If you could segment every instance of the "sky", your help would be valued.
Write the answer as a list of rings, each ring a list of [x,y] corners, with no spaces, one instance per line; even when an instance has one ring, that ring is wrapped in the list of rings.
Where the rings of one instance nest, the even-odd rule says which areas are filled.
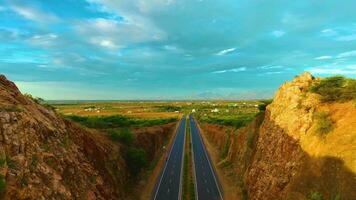
[[[0,72],[16,83],[22,92],[31,94],[49,100],[90,100],[105,99],[109,100],[146,99],[152,100],[177,99],[247,99],[270,98],[282,83],[305,71],[309,71],[316,76],[342,75],[356,78],[356,0],[302,0],[296,1],[274,0],[60,0],[0,0]]]

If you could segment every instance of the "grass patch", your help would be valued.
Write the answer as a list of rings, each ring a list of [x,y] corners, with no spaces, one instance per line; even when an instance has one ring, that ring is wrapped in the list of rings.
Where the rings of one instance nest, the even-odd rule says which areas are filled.
[[[111,139],[115,141],[119,141],[127,145],[129,145],[133,142],[134,138],[134,136],[132,132],[127,128],[123,128],[125,129],[117,130],[112,129],[108,131],[108,133]]]
[[[316,191],[311,191],[308,196],[308,200],[323,200],[324,199],[322,194],[320,192]]]
[[[226,133],[226,140],[222,151],[221,152],[220,156],[222,157],[220,158],[225,158],[228,154],[229,149],[230,145],[231,141],[230,143],[230,138],[228,133]]]
[[[0,112],[18,112],[22,111],[21,109],[14,105],[9,105],[11,106],[6,106],[0,107]]]
[[[264,112],[265,111],[267,106],[272,103],[273,100],[271,99],[267,99],[269,100],[264,100],[260,102],[262,103],[258,105],[258,108],[260,112]]]
[[[328,113],[326,112],[317,112],[316,114],[315,112],[314,119],[315,119],[317,124],[316,126],[316,130],[319,134],[324,135],[325,135],[332,131],[333,129],[333,122],[330,117]]]
[[[6,156],[1,156],[0,159],[0,167],[2,167],[6,165]]]
[[[254,113],[252,114],[245,114],[237,116],[204,116],[200,118],[200,121],[203,122],[213,124],[217,124],[221,125],[232,126],[236,128],[240,128],[245,126],[248,124],[255,118],[256,114]]]
[[[343,102],[356,99],[356,80],[343,77],[344,76],[335,76],[323,79],[319,82],[311,86],[309,90],[314,93],[320,94],[322,97],[322,101],[326,102],[339,101]]]
[[[130,127],[134,126],[139,127],[145,127],[159,125],[175,122],[177,118],[152,119],[135,119],[128,117],[120,115],[108,116],[103,116],[85,117],[81,116],[71,115],[72,116],[67,116],[67,118],[83,125],[90,128],[94,128],[105,129],[109,128]]]
[[[129,168],[129,169],[132,173],[132,174],[136,175],[147,165],[146,154],[144,150],[140,148],[131,147],[127,150],[126,157],[126,162]]]
[[[0,195],[1,195],[5,192],[6,186],[6,181],[4,176],[0,174]]]
[[[247,135],[247,145],[251,150],[253,148],[254,138],[254,133],[250,131]]]
[[[181,111],[182,109],[182,107],[175,106],[171,105],[164,105],[160,106],[156,106],[156,111],[161,112],[170,112]]]

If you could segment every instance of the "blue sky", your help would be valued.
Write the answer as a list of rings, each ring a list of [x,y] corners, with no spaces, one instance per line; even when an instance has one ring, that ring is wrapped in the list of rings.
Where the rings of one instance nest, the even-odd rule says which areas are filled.
[[[266,98],[271,97],[280,84],[305,71],[309,71],[318,76],[327,76],[339,74],[356,78],[356,0],[301,0],[297,1],[267,0],[84,0],[0,0],[0,71],[17,84],[22,91],[48,99],[201,99],[208,98],[231,99]]]

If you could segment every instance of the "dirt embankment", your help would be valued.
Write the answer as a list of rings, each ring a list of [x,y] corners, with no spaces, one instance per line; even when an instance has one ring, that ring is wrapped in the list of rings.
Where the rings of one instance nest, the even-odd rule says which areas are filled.
[[[64,119],[51,109],[45,107],[22,95],[14,83],[7,80],[4,76],[0,76],[0,199],[124,199],[127,194],[127,185],[133,182],[123,155],[123,147],[120,143],[111,141],[102,133],[84,128]],[[151,161],[157,157],[159,148],[171,134],[176,124],[172,123],[159,127],[153,127],[141,130],[135,130],[136,142],[147,151],[147,160]]]
[[[218,169],[222,172],[223,180],[234,186],[235,190],[228,189],[227,193],[233,192],[237,198],[245,199],[353,199],[356,195],[356,167],[355,163],[356,157],[356,108],[354,102],[336,103],[322,103],[317,95],[308,92],[308,88],[316,79],[309,74],[305,73],[301,77],[297,77],[291,82],[283,84],[276,94],[273,103],[267,107],[266,112],[245,128],[234,130],[229,127],[203,124],[202,128],[207,140],[218,154],[214,159]],[[329,132],[322,134],[317,131],[322,123],[317,117],[320,113],[327,113],[332,123]]]

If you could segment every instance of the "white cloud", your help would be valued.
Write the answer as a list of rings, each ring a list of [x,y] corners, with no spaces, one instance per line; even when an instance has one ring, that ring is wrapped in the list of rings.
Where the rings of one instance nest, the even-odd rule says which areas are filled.
[[[351,51],[345,52],[344,52],[337,55],[336,58],[343,58],[352,57],[356,56],[356,50]]]
[[[284,66],[278,65],[265,65],[258,68],[263,69],[277,69],[286,68]]]
[[[107,40],[103,39],[105,40],[101,40],[99,44],[104,47],[105,47],[113,49],[117,49],[118,47],[115,43],[110,40]]]
[[[356,75],[356,70],[354,69],[345,69],[329,68],[311,68],[307,70],[309,71],[313,74],[322,74],[339,75]]]
[[[94,19],[81,21],[75,24],[75,28],[78,34],[87,41],[92,44],[111,49],[115,49],[129,45],[134,44],[152,41],[157,41],[165,38],[165,34],[157,29],[141,21],[126,21],[124,22],[111,19],[98,18]]]
[[[351,34],[353,35],[347,35],[341,36],[336,38],[337,41],[352,41],[356,40],[356,34]]]
[[[325,55],[326,56],[320,56],[313,59],[318,60],[325,60],[333,58],[331,57],[333,56],[329,56]]]
[[[46,47],[53,46],[55,43],[55,41],[58,37],[59,36],[53,33],[49,33],[49,34],[40,35],[36,35],[28,39],[28,42],[33,45],[36,45]]]
[[[334,36],[338,34],[338,32],[332,29],[324,29],[321,31],[321,35],[324,36],[329,37],[330,36]]]
[[[15,12],[27,19],[39,22],[46,23],[58,22],[59,20],[60,19],[56,16],[52,14],[48,13],[46,13],[36,8],[31,7],[27,7],[20,4],[12,4],[11,7]]]
[[[211,73],[218,74],[231,72],[235,72],[233,73],[245,71],[248,69],[245,67],[240,67],[238,68],[237,68],[226,70],[215,71]]]
[[[286,32],[281,30],[276,30],[270,33],[272,34],[272,35],[277,38],[282,37],[284,35],[285,35]]]
[[[232,52],[236,50],[236,48],[228,48],[230,49],[226,49],[221,51],[215,54],[220,56],[222,55],[225,55]]]

